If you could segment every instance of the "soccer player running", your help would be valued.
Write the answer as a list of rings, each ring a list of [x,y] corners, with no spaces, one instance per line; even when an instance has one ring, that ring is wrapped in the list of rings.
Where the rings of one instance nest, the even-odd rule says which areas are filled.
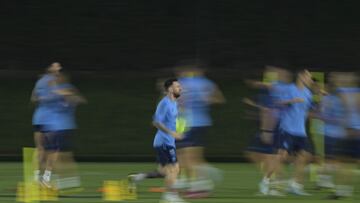
[[[320,104],[320,108],[317,117],[324,122],[324,126],[322,134],[324,134],[325,159],[325,163],[320,170],[320,174],[318,175],[317,184],[318,188],[333,189],[335,187],[333,178],[336,172],[339,167],[339,163],[338,158],[341,151],[341,145],[338,143],[343,143],[346,137],[346,131],[344,126],[345,120],[345,110],[344,105],[336,90],[337,88],[335,83],[336,73],[330,73],[328,79],[327,90],[327,94],[323,96]]]
[[[275,105],[280,94],[284,89],[288,87],[290,83],[290,73],[284,69],[272,66],[266,66],[266,69],[264,73],[264,82],[246,80],[247,84],[254,88],[261,90],[256,102],[246,98],[242,101],[251,106],[259,109],[259,118],[260,132],[258,132],[246,150],[247,156],[255,163],[262,166],[263,177],[259,185],[259,191],[261,195],[266,195],[281,196],[282,194],[276,190],[276,188],[270,186],[276,186],[282,182],[278,181],[281,174],[280,160],[276,150],[278,138],[278,129],[277,129],[279,118],[281,113],[278,107]],[[277,180],[273,179],[273,174],[277,174]]]
[[[31,95],[31,99],[30,99],[32,103],[36,104],[35,110],[33,114],[32,123],[34,131],[34,138],[35,146],[37,150],[38,158],[37,156],[38,163],[36,163],[38,166],[36,171],[34,171],[34,180],[39,181],[45,166],[45,155],[43,143],[44,135],[46,127],[49,123],[49,115],[51,111],[51,103],[54,98],[51,95],[51,86],[55,81],[57,76],[62,68],[61,64],[57,62],[53,62],[46,70],[46,73],[37,81]]]
[[[337,171],[336,179],[335,181],[336,185],[335,192],[330,198],[335,199],[353,196],[354,175],[353,172],[353,164],[358,163],[360,156],[360,89],[358,86],[358,78],[356,74],[351,72],[349,73],[336,73],[335,82],[336,80],[337,87],[336,91],[344,105],[345,111],[345,117],[344,115],[345,123],[346,135],[345,139],[341,143],[340,147],[341,149],[339,154],[338,154],[341,165]]]
[[[164,82],[164,87],[166,92],[166,96],[160,101],[157,107],[153,120],[153,124],[158,130],[155,136],[153,144],[157,154],[157,159],[159,163],[159,171],[165,175],[165,182],[166,190],[163,194],[160,202],[167,203],[180,203],[185,201],[180,198],[174,186],[179,172],[179,166],[177,162],[175,140],[179,140],[183,138],[183,135],[177,132],[176,131],[176,121],[178,114],[178,105],[177,100],[180,96],[181,92],[181,86],[177,79],[169,79]]]
[[[75,114],[75,110],[77,105],[86,101],[79,93],[69,82],[64,74],[59,74],[56,78],[56,82],[52,85],[51,92],[55,100],[51,105],[51,111],[49,115],[49,122],[46,128],[47,132],[44,137],[44,146],[46,153],[46,166],[45,171],[42,177],[41,184],[49,188],[54,188],[61,190],[80,187],[80,178],[77,176],[76,167],[71,150],[72,146],[71,140],[73,135],[73,131],[76,129]],[[52,183],[52,175],[54,170],[56,170],[58,177],[56,185]]]
[[[204,71],[195,65],[191,64],[183,66],[177,68],[177,74],[179,77],[179,81],[183,89],[183,92],[179,102],[182,110],[181,114],[186,123],[185,125],[187,130],[184,133],[184,139],[177,141],[178,155],[182,174],[184,178],[179,179],[177,183],[178,187],[187,186],[189,181],[188,197],[199,197],[208,196],[208,194],[213,188],[215,179],[220,179],[220,174],[219,170],[212,167],[206,163],[204,156],[204,150],[205,144],[204,137],[208,129],[212,124],[212,120],[210,116],[210,104],[217,104],[225,102],[224,96],[215,83],[204,76]]]
[[[295,163],[294,161],[295,169],[293,178],[289,183],[288,192],[298,195],[310,195],[304,191],[303,186],[305,167],[311,158],[311,146],[306,133],[306,128],[305,126],[308,112],[312,104],[312,94],[309,88],[310,88],[313,83],[312,77],[309,71],[303,70],[297,74],[296,82],[288,87],[285,92],[283,92],[278,104],[282,105],[282,109],[279,128],[280,132],[279,154],[284,161],[291,155],[295,155]]]

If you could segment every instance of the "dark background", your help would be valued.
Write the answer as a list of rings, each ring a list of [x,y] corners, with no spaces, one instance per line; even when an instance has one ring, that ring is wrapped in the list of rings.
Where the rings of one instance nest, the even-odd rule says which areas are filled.
[[[358,7],[355,1],[311,0],[307,1],[245,0],[170,0],[164,1],[150,0],[73,0],[36,1],[6,0],[0,2],[0,21],[1,25],[0,42],[0,69],[38,69],[55,60],[62,62],[72,69],[88,70],[139,69],[146,70],[171,66],[178,60],[197,57],[218,68],[258,68],[266,64],[279,64],[287,66],[306,66],[324,68],[356,69],[359,64],[359,59],[360,32]]]
[[[341,70],[357,70],[359,63],[360,27],[359,22],[360,16],[356,1],[328,1],[216,0],[182,1],[118,0],[28,1],[8,0],[0,2],[0,134],[1,138],[0,157],[7,160],[20,159],[21,147],[33,145],[31,119],[33,108],[29,103],[29,97],[35,81],[51,61],[60,61],[72,76],[73,82],[89,100],[89,104],[80,107],[78,113],[79,129],[75,137],[77,156],[84,160],[152,160],[152,141],[155,131],[151,126],[151,118],[160,94],[156,89],[156,80],[172,75],[171,67],[179,61],[185,59],[200,59],[208,64],[208,76],[217,83],[223,91],[227,99],[226,105],[213,107],[212,114],[216,123],[207,136],[209,148],[207,155],[211,158],[225,160],[240,160],[250,137],[256,132],[256,122],[243,118],[247,116],[245,106],[241,104],[241,98],[255,93],[244,86],[243,79],[252,76],[259,76],[265,64],[279,65],[294,70],[304,66],[312,70],[320,71]]]

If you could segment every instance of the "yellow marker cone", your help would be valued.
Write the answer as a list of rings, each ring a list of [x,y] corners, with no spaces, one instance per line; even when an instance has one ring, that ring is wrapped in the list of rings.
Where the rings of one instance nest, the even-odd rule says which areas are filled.
[[[103,190],[103,200],[106,201],[120,201],[124,200],[121,193],[121,189],[120,182],[118,181],[104,181]]]
[[[38,163],[37,156],[38,158],[37,152],[35,148],[31,148],[25,147],[23,150],[23,172],[24,182],[18,183],[17,188],[16,201],[21,202],[33,202],[33,203],[41,201],[58,201],[58,192],[55,190],[44,188],[39,185],[34,179],[34,171],[38,169]]]
[[[137,198],[137,193],[136,188],[130,186],[127,180],[122,180],[120,181],[104,181],[103,188],[103,200],[106,201],[115,201],[132,200],[136,200]]]

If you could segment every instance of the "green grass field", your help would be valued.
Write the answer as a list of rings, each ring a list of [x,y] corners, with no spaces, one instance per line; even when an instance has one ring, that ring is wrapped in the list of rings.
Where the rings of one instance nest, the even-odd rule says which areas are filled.
[[[225,178],[223,183],[219,185],[211,198],[198,200],[189,200],[189,202],[206,203],[260,203],[264,202],[268,203],[303,202],[312,203],[329,202],[324,198],[329,194],[328,192],[316,190],[313,183],[308,182],[306,185],[306,190],[314,195],[307,197],[301,197],[290,195],[283,197],[266,197],[256,196],[257,188],[257,184],[260,178],[260,174],[253,164],[235,163],[233,164],[216,164],[214,165],[224,171]],[[117,180],[125,178],[128,173],[134,172],[145,171],[154,169],[155,165],[150,163],[81,163],[79,169],[85,190],[72,197],[61,197],[59,202],[80,203],[102,202],[101,193],[97,191],[101,187],[104,180]],[[0,163],[0,203],[11,202],[15,202],[15,191],[17,182],[22,181],[22,167],[21,163]],[[158,202],[161,193],[152,193],[147,190],[151,187],[161,187],[163,183],[159,180],[147,180],[141,183],[138,187],[138,200],[127,202],[142,203],[147,203]],[[359,183],[355,189],[355,195],[352,199],[336,200],[336,202],[355,202],[360,199],[360,195],[358,195]]]

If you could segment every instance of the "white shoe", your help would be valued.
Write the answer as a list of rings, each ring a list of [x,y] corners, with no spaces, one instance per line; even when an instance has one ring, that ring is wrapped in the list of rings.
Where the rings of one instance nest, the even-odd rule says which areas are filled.
[[[311,194],[306,192],[302,189],[296,189],[292,188],[288,190],[288,192],[295,195],[304,196],[311,196]]]
[[[317,186],[321,188],[330,189],[334,189],[335,187],[335,185],[333,183],[329,182],[323,182],[319,181],[321,182],[317,182]]]
[[[190,182],[190,186],[189,191],[192,192],[197,192],[202,191],[202,192],[206,191],[208,192],[213,191],[215,186],[212,180],[206,179],[202,180],[198,180],[192,181]]]
[[[128,178],[129,188],[134,189],[138,188],[137,187],[137,182],[136,180],[137,174],[131,174],[126,178]]]
[[[286,195],[282,193],[277,190],[269,190],[268,195],[271,196],[283,197],[286,196]]]
[[[287,190],[287,192],[295,195],[304,196],[311,196],[311,194],[306,192],[305,191],[302,185],[297,183],[293,182],[289,187]]]
[[[160,199],[160,203],[186,203],[186,201],[179,197],[177,193],[164,193],[162,199],[161,201]]]
[[[206,174],[205,177],[206,178],[211,180],[215,183],[219,183],[223,181],[223,172],[219,169],[207,164],[206,164],[196,167],[196,170],[199,171],[199,174]]]
[[[173,186],[175,189],[186,189],[190,187],[190,185],[186,178],[180,178],[179,180],[178,178]]]
[[[336,188],[335,194],[340,197],[351,197],[353,194],[353,190],[354,190],[352,186],[346,185],[337,185]]]
[[[269,189],[269,184],[268,184],[263,181],[262,180],[259,184],[259,193],[262,195],[268,195],[270,188]]]
[[[322,188],[331,189],[335,188],[335,186],[332,181],[332,177],[327,175],[319,175],[319,177],[316,184],[317,184],[318,187]]]

